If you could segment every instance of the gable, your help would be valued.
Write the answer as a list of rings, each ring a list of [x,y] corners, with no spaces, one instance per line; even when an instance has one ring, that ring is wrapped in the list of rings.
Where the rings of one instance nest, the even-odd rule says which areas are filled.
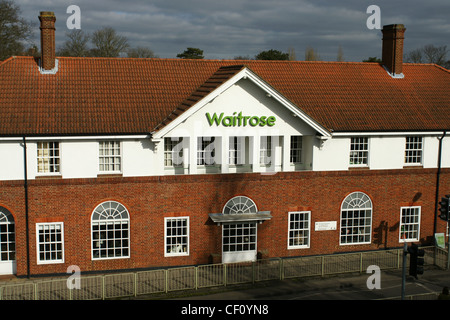
[[[327,131],[319,124],[305,114],[296,106],[289,101],[247,68],[243,68],[232,77],[213,90],[207,95],[179,113],[174,115],[159,131],[153,132],[153,137],[158,140],[164,136],[170,137],[183,136],[225,136],[238,135],[242,136],[281,135],[313,135],[317,133],[321,135],[330,135]]]

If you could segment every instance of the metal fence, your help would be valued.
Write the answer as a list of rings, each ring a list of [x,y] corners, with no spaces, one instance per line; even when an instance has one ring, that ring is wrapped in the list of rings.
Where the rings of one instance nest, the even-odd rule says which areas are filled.
[[[376,265],[382,270],[402,268],[403,259],[403,249],[386,250],[330,255],[269,259],[241,263],[215,264],[153,270],[130,273],[111,274],[94,276],[80,276],[80,289],[69,289],[67,278],[47,280],[27,280],[20,283],[0,286],[0,300],[97,300],[124,297],[132,297],[184,290],[196,290],[201,288],[216,287],[238,284],[254,283],[261,281],[329,275],[347,273],[365,273],[369,265]],[[447,267],[447,251],[436,247],[422,247],[425,251],[425,265],[434,265],[444,269]]]

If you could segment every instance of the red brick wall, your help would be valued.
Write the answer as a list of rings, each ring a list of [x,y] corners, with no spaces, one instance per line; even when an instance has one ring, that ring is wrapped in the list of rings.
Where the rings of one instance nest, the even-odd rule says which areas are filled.
[[[221,227],[216,226],[209,218],[208,213],[219,213],[227,201],[234,196],[243,195],[252,198],[260,211],[271,211],[273,218],[259,225],[257,248],[267,257],[278,257],[325,254],[398,247],[400,206],[417,205],[422,206],[420,232],[422,243],[429,243],[434,225],[436,170],[426,169],[406,169],[379,171],[362,170],[343,172],[306,172],[278,173],[274,175],[242,174],[152,177],[138,178],[65,179],[57,180],[45,179],[29,181],[30,270],[32,274],[65,273],[69,265],[79,265],[81,272],[199,264],[208,263],[211,254],[221,255]],[[92,261],[91,256],[90,220],[92,212],[99,203],[113,199],[126,206],[130,213],[131,258]],[[388,229],[386,240],[383,233],[383,244],[353,245],[339,246],[340,211],[341,203],[348,194],[355,191],[362,191],[370,197],[373,203],[372,232],[383,222],[387,223]],[[14,216],[16,224],[17,262],[17,276],[27,275],[24,189],[23,182],[0,182],[0,205],[8,208]],[[36,265],[36,223],[46,221],[64,221],[65,264]],[[164,257],[164,216],[190,216],[190,254],[186,257]],[[311,209],[311,236],[309,249],[287,250],[288,211]],[[337,221],[337,231],[314,231],[315,221]],[[441,178],[440,197],[450,191],[450,170],[444,168]],[[445,232],[445,223],[437,219],[437,232]]]

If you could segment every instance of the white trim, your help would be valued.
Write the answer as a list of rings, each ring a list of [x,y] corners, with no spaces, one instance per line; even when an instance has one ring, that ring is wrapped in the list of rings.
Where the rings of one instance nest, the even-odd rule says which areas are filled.
[[[37,252],[36,262],[38,265],[49,264],[60,264],[65,262],[64,247],[65,247],[64,238],[64,222],[45,222],[43,223],[36,223],[36,254]],[[41,260],[40,257],[40,250],[39,248],[41,243],[39,240],[39,226],[45,226],[48,225],[60,225],[61,227],[61,244],[62,246],[61,251],[62,257],[61,259],[49,260]]]
[[[389,132],[367,132],[359,131],[357,132],[333,132],[332,135],[334,137],[347,137],[368,136],[442,136],[442,131],[435,131],[431,132],[421,131],[415,132],[411,131]]]
[[[415,136],[405,136],[405,148],[404,161],[404,165],[405,167],[412,166],[423,166],[424,162],[424,157],[425,151],[424,153],[425,147],[425,140],[423,136],[417,135],[413,135]],[[421,153],[420,158],[420,162],[406,162],[407,157],[406,154],[407,151],[417,151],[420,149],[407,149],[408,142],[407,139],[409,138],[420,138],[421,149],[420,150]]]
[[[363,136],[354,136],[350,138],[350,140],[348,154],[348,167],[351,168],[370,168],[370,155],[371,157],[370,149],[371,145],[371,140],[369,137]],[[350,159],[351,161],[351,153],[353,152],[367,152],[367,163],[359,164],[351,164]],[[367,150],[353,150],[351,149],[352,145],[352,141],[350,141],[354,138],[357,139],[366,138],[367,140]],[[359,141],[358,144],[360,144]]]
[[[258,76],[252,72],[247,68],[245,68],[224,83],[188,109],[167,125],[157,132],[152,132],[153,139],[159,139],[165,136],[170,131],[185,121],[194,114],[241,79],[249,79],[267,93],[266,94],[280,103],[293,113],[293,115],[297,116],[321,135],[326,136],[331,136],[330,132],[310,117],[300,109],[265,82]]]
[[[292,211],[288,212],[288,231],[287,248],[288,250],[297,249],[305,249],[310,248],[311,228],[311,211]],[[307,214],[308,216],[308,225],[306,229],[292,229],[290,228],[291,220],[291,214]],[[297,245],[290,245],[290,232],[293,231],[300,231],[298,230],[304,231],[302,230],[307,230],[308,232],[307,240],[307,244]]]
[[[40,59],[38,68],[40,73],[43,74],[56,74],[58,70],[59,62],[59,60],[57,59],[55,59],[55,65],[53,69],[49,70],[45,70],[42,66],[42,59]]]
[[[122,174],[123,172],[123,141],[121,140],[107,139],[102,139],[104,140],[99,140],[97,144],[97,172],[99,175],[118,174]],[[104,171],[100,170],[100,144],[103,142],[108,142],[117,142],[119,143],[120,157],[120,170],[114,170]],[[116,157],[113,155],[114,156],[109,155],[107,156],[103,155],[102,157],[108,158],[112,157]]]
[[[44,141],[36,141],[36,177],[55,176],[62,176],[62,165],[61,167],[62,159],[61,142],[56,140],[48,140]],[[49,142],[58,143],[59,157],[58,155],[59,161],[59,171],[55,172],[39,172],[39,142]]]
[[[108,139],[115,140],[142,139],[151,138],[150,134],[147,135],[110,135],[84,136],[80,135],[62,136],[30,136],[24,135],[27,141],[39,141],[56,140],[60,141],[67,140],[110,140]],[[13,137],[0,137],[0,141],[22,141],[24,136],[15,136]]]
[[[363,245],[372,243],[373,221],[373,206],[372,199],[364,192],[360,191],[356,191],[347,195],[343,200],[341,204],[340,212],[340,216],[339,239],[339,246],[354,245]],[[367,197],[370,204],[370,224],[369,241],[347,242],[342,243],[342,237],[346,235],[342,235],[343,228],[355,227],[353,226],[343,226],[343,213],[345,209],[345,211],[360,210],[369,210],[369,209],[364,206],[356,208],[348,209],[343,208],[346,201],[349,197],[355,193],[359,193]],[[364,224],[363,227],[368,227],[369,225]],[[368,217],[366,216],[363,218],[365,219]],[[357,235],[352,235],[353,236],[359,236]]]
[[[239,262],[256,261],[257,257],[258,247],[258,222],[237,222],[235,223],[227,223],[226,226],[235,226],[239,224],[249,224],[248,228],[256,230],[254,234],[255,239],[252,243],[249,238],[249,245],[254,243],[254,249],[228,251],[224,251],[224,230],[225,224],[222,225],[222,230],[221,234],[222,236],[221,241],[222,263],[232,263]],[[239,245],[243,245],[243,243],[236,243]]]
[[[393,73],[390,72],[384,64],[383,67],[385,70],[392,78],[397,79],[402,79],[404,78],[404,74],[402,73],[399,74]]]
[[[399,243],[412,242],[416,242],[420,240],[420,236],[421,216],[421,206],[401,206],[400,209],[399,229]],[[418,222],[412,224],[417,224],[418,228],[417,229],[417,238],[416,238],[410,239],[412,238],[402,239],[401,237],[402,231],[401,229],[403,224],[402,223],[402,217],[403,209],[418,209]]]
[[[91,261],[111,260],[118,259],[129,259],[131,256],[131,218],[128,209],[125,205],[120,202],[113,200],[107,200],[98,204],[93,210],[91,214],[89,224],[90,222],[90,239],[91,257]],[[127,216],[126,220],[122,218],[114,219],[102,219],[94,220],[95,223],[99,223],[104,221],[116,223],[119,222],[119,223],[126,222],[128,223],[128,236],[127,240],[128,246],[126,247],[120,247],[121,249],[126,248],[128,249],[128,255],[119,256],[113,257],[101,257],[100,253],[98,257],[94,257],[94,250],[99,250],[99,254],[102,249],[101,248],[97,249],[94,248],[94,243],[93,234],[93,216],[99,206],[104,204],[108,202],[113,202],[118,204],[122,206],[126,210]],[[116,240],[115,237],[114,235],[114,240]],[[97,231],[100,232],[100,229]],[[109,239],[104,239],[107,240]]]
[[[190,254],[190,225],[189,216],[182,216],[178,217],[165,217],[164,220],[164,248],[163,246],[164,253],[164,257],[170,257],[189,256]],[[187,240],[186,243],[186,252],[181,252],[171,253],[173,252],[168,253],[166,249],[167,249],[167,221],[170,220],[186,220],[186,235],[182,235],[185,236]]]

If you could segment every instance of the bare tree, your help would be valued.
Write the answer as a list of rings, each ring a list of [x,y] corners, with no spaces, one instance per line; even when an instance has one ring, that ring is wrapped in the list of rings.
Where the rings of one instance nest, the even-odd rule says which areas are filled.
[[[32,23],[27,21],[20,17],[20,7],[13,2],[15,1],[4,0],[0,0],[0,60],[4,60],[11,56],[15,55],[24,54],[25,48],[23,41],[29,40],[32,32]]]
[[[446,61],[446,56],[448,52],[447,48],[446,46],[436,47],[432,45],[426,45],[423,49],[423,53],[425,61],[428,63],[434,63],[438,65],[443,65]]]
[[[305,51],[305,61],[316,61],[320,60],[320,57],[317,51],[311,47],[308,46]]]
[[[288,49],[288,53],[289,57],[288,59],[289,61],[293,61],[297,60],[296,57],[295,48],[291,47]]]
[[[405,60],[406,62],[415,63],[423,63],[423,60],[422,49],[415,49],[408,53]]]
[[[431,63],[439,65],[444,67],[448,67],[448,61],[446,56],[449,51],[446,46],[435,47],[434,45],[427,45],[423,47],[413,50],[406,55],[406,62],[415,63]]]
[[[117,57],[129,47],[127,38],[123,36],[118,35],[114,29],[110,27],[105,27],[101,29],[96,31],[92,35],[91,40],[95,47],[91,51],[91,55],[98,57]]]
[[[65,34],[69,38],[64,43],[57,53],[58,56],[85,57],[90,55],[90,50],[88,47],[88,43],[90,39],[90,35],[84,32],[80,29],[76,29]]]
[[[138,47],[136,48],[130,48],[127,52],[128,57],[131,58],[157,58],[157,57],[151,49],[143,47]]]
[[[337,56],[337,61],[340,62],[345,61],[344,58],[343,50],[341,46],[339,46]]]

